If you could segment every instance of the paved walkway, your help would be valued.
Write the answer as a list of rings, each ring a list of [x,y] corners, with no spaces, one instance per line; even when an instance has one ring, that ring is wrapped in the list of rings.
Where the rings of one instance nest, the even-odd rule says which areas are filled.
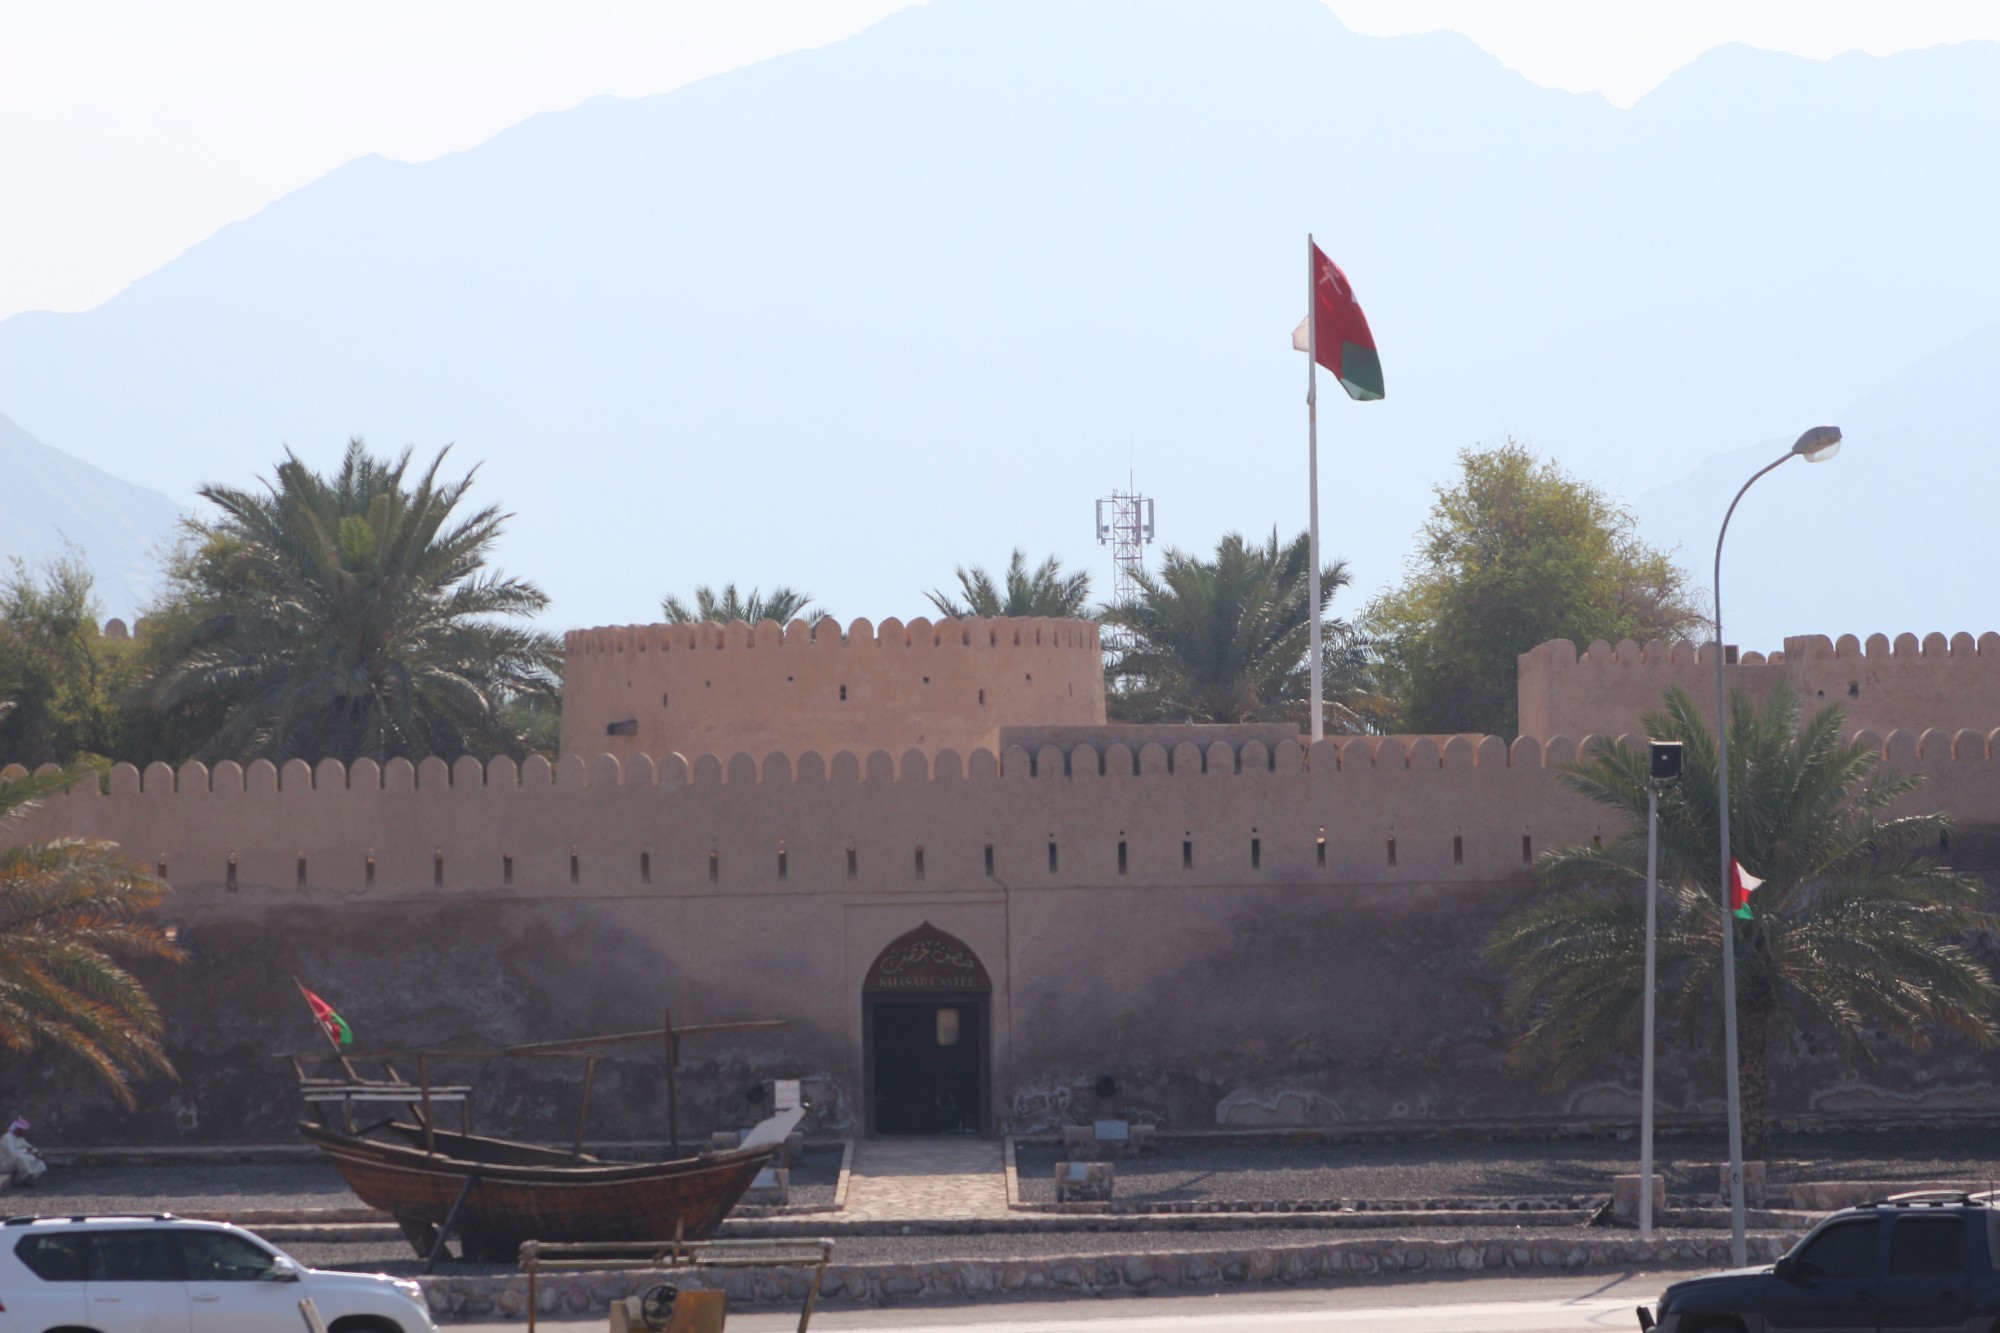
[[[1008,1217],[1001,1142],[953,1137],[876,1140],[857,1138],[844,1217],[860,1220],[896,1221],[900,1220]]]

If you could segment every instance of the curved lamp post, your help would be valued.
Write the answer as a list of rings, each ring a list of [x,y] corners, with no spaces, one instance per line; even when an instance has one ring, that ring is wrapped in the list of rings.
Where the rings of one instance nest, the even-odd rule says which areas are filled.
[[[1731,516],[1746,492],[1758,480],[1797,455],[1816,463],[1833,458],[1843,438],[1838,427],[1818,426],[1805,431],[1787,452],[1755,473],[1737,493],[1726,512],[1717,540],[1714,570],[1714,652],[1717,705],[1717,749],[1719,821],[1719,885],[1722,913],[1726,1080],[1731,1208],[1731,1263],[1738,1268],[1747,1265],[1742,1150],[1742,1126],[1738,1056],[1734,934],[1731,899],[1732,873],[1728,749],[1729,716],[1725,681],[1720,592],[1720,574],[1723,543]]]

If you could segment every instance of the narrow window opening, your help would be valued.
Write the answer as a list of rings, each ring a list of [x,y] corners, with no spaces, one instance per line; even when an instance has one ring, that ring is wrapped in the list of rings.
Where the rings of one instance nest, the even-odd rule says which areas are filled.
[[[1058,872],[1058,844],[1052,839],[1048,844],[1048,872],[1053,874]]]
[[[982,688],[978,690],[978,704],[985,707],[986,701],[986,691]]]
[[[372,854],[366,857],[364,882],[366,887],[373,887],[376,879],[376,861]]]
[[[1327,842],[1323,829],[1316,838],[1316,867],[1323,869],[1327,863]]]
[[[1182,869],[1187,870],[1193,869],[1192,840],[1184,840],[1181,847],[1182,861]]]
[[[444,883],[444,857],[440,848],[434,851],[434,887],[442,887]]]
[[[650,852],[642,851],[639,856],[639,871],[642,884],[651,884],[650,863]]]
[[[669,705],[669,695],[667,692],[663,692],[661,698],[661,705],[663,709]]]
[[[569,858],[569,882],[573,885],[580,883],[580,860],[578,854],[572,851]]]
[[[922,845],[918,845],[914,852],[914,874],[916,879],[921,880],[925,878],[925,862],[924,849]]]
[[[1250,848],[1250,857],[1252,869],[1257,869],[1261,867],[1261,838],[1252,838]]]
[[[156,876],[161,879],[166,879],[168,874],[168,863],[166,857],[162,856],[157,859],[156,866]]]
[[[777,854],[777,873],[779,881],[785,881],[788,877],[788,854],[784,848],[780,847]]]
[[[1463,839],[1461,834],[1453,837],[1453,856],[1455,865],[1462,865],[1464,861]]]
[[[1126,840],[1120,839],[1117,845],[1117,874],[1122,875],[1127,874],[1128,864],[1128,845]]]
[[[1397,866],[1397,850],[1396,839],[1391,838],[1387,840],[1387,864],[1391,867]]]
[[[856,879],[858,872],[858,861],[856,849],[851,847],[846,850],[846,877],[850,880]]]
[[[308,879],[307,858],[301,853],[296,859],[295,874],[297,887],[302,888],[307,887]]]
[[[514,881],[514,858],[509,854],[503,854],[502,865],[503,885],[511,886]]]
[[[1531,864],[1533,860],[1532,835],[1523,834],[1521,841],[1521,852],[1523,864]]]
[[[847,685],[843,685],[839,686],[839,691],[838,695],[839,701],[846,701],[848,697]]]
[[[984,864],[985,874],[990,877],[994,874],[995,863],[994,858],[994,848],[990,842],[984,845]]]
[[[708,879],[711,883],[719,881],[719,851],[712,849],[709,854],[708,863]]]
[[[238,888],[238,869],[236,859],[232,853],[227,860],[226,869],[226,891],[235,892]]]

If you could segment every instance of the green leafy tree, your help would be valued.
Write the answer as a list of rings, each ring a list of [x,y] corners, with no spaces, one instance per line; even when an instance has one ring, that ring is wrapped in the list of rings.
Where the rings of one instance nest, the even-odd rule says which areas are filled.
[[[1211,559],[1168,548],[1159,574],[1141,574],[1137,601],[1104,609],[1103,622],[1129,630],[1134,643],[1107,668],[1118,686],[1111,705],[1121,720],[1220,723],[1310,720],[1310,638],[1309,541],[1306,533],[1281,546],[1275,530],[1266,542],[1248,542],[1237,533],[1224,536]],[[1364,706],[1373,695],[1366,645],[1347,622],[1323,618],[1324,684],[1329,731],[1364,730]],[[1322,569],[1322,617],[1337,591],[1351,581],[1344,561]]]
[[[0,722],[0,763],[68,763],[82,756],[110,754],[118,746],[125,719],[119,702],[137,670],[128,644],[106,640],[100,636],[91,574],[79,555],[73,552],[52,560],[37,573],[18,560],[0,587],[0,697],[15,705]]]
[[[1991,1017],[2000,989],[1966,944],[1968,932],[1988,924],[1981,884],[1952,873],[1932,860],[1948,821],[1941,815],[1886,817],[1884,811],[1919,788],[1923,776],[1886,770],[1875,748],[1842,741],[1844,710],[1829,706],[1800,725],[1800,701],[1780,684],[1761,710],[1742,694],[1732,700],[1729,742],[1732,847],[1740,864],[1765,882],[1754,893],[1749,922],[1725,915],[1720,904],[1716,741],[1692,699],[1678,688],[1644,722],[1647,735],[1684,743],[1684,776],[1660,797],[1657,959],[1659,1009],[1699,1050],[1721,1050],[1721,930],[1726,922],[1736,932],[1741,1086],[1747,1153],[1754,1161],[1768,1155],[1771,1054],[1788,1036],[1809,1029],[1832,1033],[1853,1055],[1875,1031],[1921,1047],[1940,1030],[1957,1031],[1985,1048],[1996,1041]],[[1585,843],[1551,851],[1539,865],[1547,882],[1565,889],[1504,922],[1489,942],[1489,955],[1509,972],[1508,1013],[1526,1025],[1514,1054],[1565,1079],[1609,1055],[1638,1049],[1642,1006],[1648,751],[1598,738],[1581,761],[1563,770],[1562,781],[1592,800],[1631,816],[1626,831],[1602,847]]]
[[[766,595],[753,587],[747,596],[740,595],[734,582],[726,584],[720,596],[707,584],[697,588],[693,607],[671,594],[662,601],[662,610],[667,620],[674,623],[703,622],[727,623],[740,620],[752,626],[767,618],[783,624],[795,619],[803,619],[815,624],[829,615],[825,610],[811,606],[811,594],[780,585]]]
[[[145,915],[160,904],[169,887],[120,854],[115,844],[99,840],[66,838],[39,843],[0,847],[0,1046],[15,1053],[50,1045],[81,1058],[100,1075],[123,1106],[133,1106],[132,1081],[148,1072],[175,1075],[161,1044],[163,1018],[143,985],[119,959],[184,960],[184,953]],[[96,775],[90,768],[74,768],[44,777],[0,781],[0,826],[30,808],[34,800]]]
[[[1703,623],[1682,571],[1670,557],[1639,540],[1631,513],[1604,493],[1510,441],[1502,447],[1462,452],[1457,485],[1441,487],[1404,583],[1376,598],[1362,620],[1380,654],[1383,690],[1399,702],[1399,727],[1413,732],[1514,734],[1517,727],[1517,658],[1546,639],[1566,638],[1578,643],[1679,638]]]
[[[1015,547],[1004,575],[998,583],[984,567],[958,567],[955,572],[963,602],[941,589],[925,594],[942,616],[956,618],[970,616],[988,618],[1015,617],[1076,618],[1084,616],[1091,586],[1088,572],[1064,573],[1057,557],[1051,555],[1030,573],[1024,550]]]
[[[547,598],[534,584],[488,572],[487,564],[507,517],[494,506],[462,512],[472,474],[451,482],[438,477],[447,450],[413,477],[408,450],[395,460],[374,458],[355,440],[332,476],[321,476],[289,452],[261,493],[211,485],[199,492],[220,514],[191,524],[192,546],[173,566],[168,600],[149,620],[144,646],[156,672],[150,698],[199,757],[376,759],[523,753],[523,742],[499,709],[511,697],[554,692],[561,648],[552,636],[519,623],[545,607]]]

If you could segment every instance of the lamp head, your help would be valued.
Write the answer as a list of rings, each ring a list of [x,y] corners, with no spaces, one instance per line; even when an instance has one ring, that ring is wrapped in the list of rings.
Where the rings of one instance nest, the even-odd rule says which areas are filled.
[[[1837,454],[1842,440],[1840,428],[1831,426],[1816,426],[1803,433],[1792,447],[1792,453],[1802,455],[1810,464],[1829,460]]]

